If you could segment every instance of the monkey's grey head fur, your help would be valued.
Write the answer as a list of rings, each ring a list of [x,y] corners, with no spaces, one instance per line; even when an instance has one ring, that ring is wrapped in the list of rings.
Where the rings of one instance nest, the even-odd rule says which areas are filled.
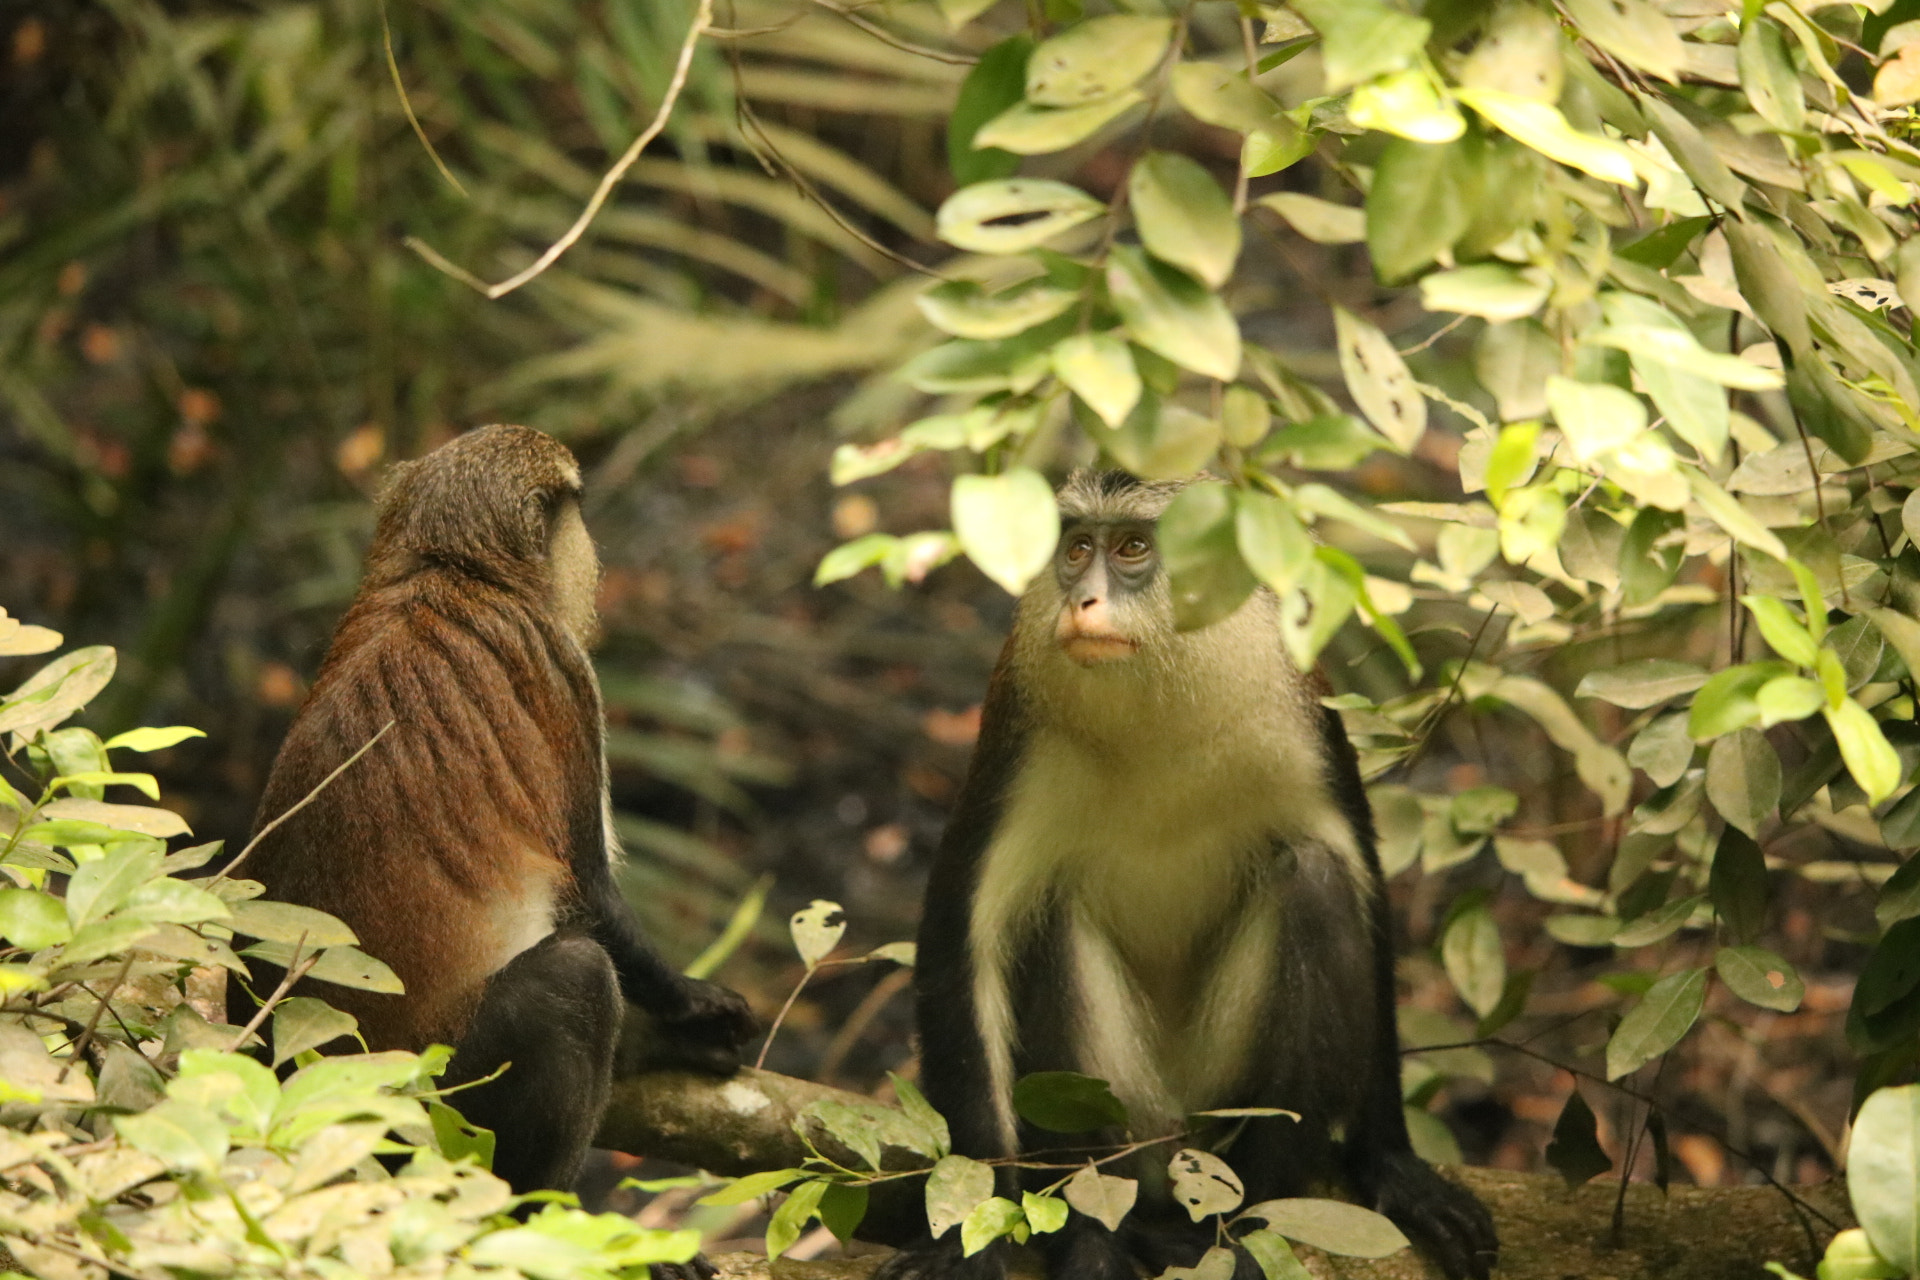
[[[1175,628],[1170,582],[1163,563],[1156,563],[1150,582],[1133,592],[1119,614],[1136,648],[1126,659],[1083,667],[1067,656],[1056,636],[1056,623],[1067,603],[1055,562],[1031,584],[1017,606],[1012,656],[1014,668],[1036,711],[1094,734],[1169,733],[1186,724],[1219,725],[1274,701],[1274,694],[1296,703],[1314,696],[1288,656],[1280,634],[1278,599],[1264,587],[1254,591],[1235,613],[1207,627],[1182,633]],[[1155,522],[1190,481],[1147,482],[1118,471],[1075,471],[1057,492],[1064,531],[1069,535],[1076,523]]]
[[[581,491],[580,470],[569,449],[548,435],[522,426],[490,425],[469,431],[417,460],[392,467],[380,497],[378,519],[368,565],[401,574],[422,563],[445,563],[489,577],[498,573],[506,560],[530,567],[545,563],[557,503]]]

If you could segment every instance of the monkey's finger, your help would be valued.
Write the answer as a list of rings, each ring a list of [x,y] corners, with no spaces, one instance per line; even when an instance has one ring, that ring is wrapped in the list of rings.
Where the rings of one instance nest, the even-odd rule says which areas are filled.
[[[686,1263],[657,1263],[650,1267],[651,1280],[714,1280],[718,1272],[704,1254],[697,1254]]]

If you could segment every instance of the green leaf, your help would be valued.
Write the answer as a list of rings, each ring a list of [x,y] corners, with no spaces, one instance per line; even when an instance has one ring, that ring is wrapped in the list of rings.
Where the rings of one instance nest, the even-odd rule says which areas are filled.
[[[1265,1280],[1312,1280],[1312,1276],[1301,1263],[1283,1237],[1269,1229],[1260,1229],[1239,1236],[1238,1244],[1258,1263]]]
[[[1113,332],[1078,333],[1064,339],[1053,347],[1052,360],[1055,373],[1068,388],[1098,414],[1109,427],[1120,427],[1139,402],[1142,389],[1141,380],[1126,342]]]
[[[996,476],[975,475],[958,477],[952,487],[951,513],[954,531],[967,554],[986,575],[1014,595],[1022,594],[1031,580],[1049,565],[1059,534],[1058,507],[1051,488],[1039,473],[1024,467]]]
[[[1096,425],[1089,428],[1089,436],[1128,471],[1147,480],[1184,479],[1203,467],[1215,455],[1221,441],[1221,424],[1176,404],[1162,404],[1148,393],[1118,431],[1109,431]],[[1135,357],[1152,355],[1142,350]]]
[[[1221,417],[1223,434],[1228,443],[1243,450],[1255,448],[1267,436],[1271,427],[1272,414],[1267,401],[1252,388],[1241,385],[1227,387],[1223,400]]]
[[[106,741],[104,746],[109,749],[124,749],[143,753],[164,749],[191,738],[203,738],[207,736],[204,731],[193,727],[177,726],[169,727],[138,728],[124,732]]]
[[[1026,100],[1038,106],[1073,107],[1115,96],[1133,85],[1160,62],[1174,29],[1171,18],[1118,14],[1092,18],[1074,25],[1040,44],[1026,62]]]
[[[1107,272],[1109,295],[1132,337],[1137,343],[1194,372],[1228,382],[1237,376],[1241,358],[1241,336],[1236,321],[1221,299],[1196,279],[1173,267],[1158,262],[1133,246],[1115,246]]]
[[[1264,138],[1264,148],[1288,155],[1300,149],[1304,133],[1270,94],[1248,80],[1245,72],[1206,61],[1179,62],[1172,70],[1170,81],[1175,99],[1185,111],[1202,122],[1248,135]]]
[[[1631,152],[1621,144],[1601,136],[1575,131],[1554,106],[1494,90],[1458,88],[1457,96],[1492,124],[1522,144],[1554,160],[1610,182],[1633,187],[1637,183]]]
[[[272,1065],[276,1068],[309,1049],[316,1049],[336,1039],[353,1035],[358,1030],[357,1018],[336,1009],[321,1000],[309,997],[287,997],[276,1006],[272,1015],[274,1055]]]
[[[1544,1154],[1548,1164],[1562,1175],[1571,1190],[1612,1169],[1612,1162],[1599,1143],[1596,1118],[1576,1084],[1557,1119],[1552,1136]]]
[[[32,951],[66,942],[73,936],[65,905],[60,900],[40,891],[21,888],[0,889],[0,933],[11,945]]]
[[[1441,947],[1443,961],[1449,977],[1465,1002],[1479,1015],[1486,1017],[1498,1003],[1506,983],[1506,964],[1497,925],[1485,907],[1475,907],[1456,916],[1447,929]]]
[[[1548,298],[1550,287],[1543,279],[1532,277],[1512,268],[1493,264],[1482,264],[1427,275],[1420,282],[1421,303],[1428,311],[1445,311],[1474,316],[1496,323],[1518,320],[1534,314]]]
[[[1583,677],[1575,691],[1575,696],[1598,698],[1614,705],[1636,710],[1657,706],[1697,689],[1707,682],[1708,674],[1696,665],[1665,659],[1640,659],[1608,670],[1592,672]]]
[[[1426,403],[1403,358],[1379,329],[1343,308],[1333,308],[1340,365],[1350,394],[1367,419],[1403,452],[1411,452],[1426,429],[1427,417]]]
[[[1828,705],[1823,711],[1849,772],[1867,795],[1869,804],[1876,805],[1890,796],[1902,779],[1899,757],[1887,740],[1878,723],[1861,704],[1848,696],[1836,706]]]
[[[1642,1000],[1620,1022],[1606,1048],[1607,1078],[1615,1081],[1671,1049],[1694,1024],[1703,1009],[1706,986],[1706,971],[1701,967],[1673,973],[1657,981]]]
[[[961,1227],[963,1256],[971,1257],[992,1242],[1025,1226],[1025,1214],[1019,1205],[1002,1197],[994,1196],[980,1203],[968,1215]]]
[[[994,339],[1011,337],[1061,314],[1078,301],[1078,294],[1040,284],[1024,286],[991,296],[976,282],[958,280],[939,283],[916,297],[917,306],[932,324],[950,334],[971,339]]]
[[[881,563],[898,540],[891,535],[875,533],[863,536],[834,549],[825,555],[816,569],[813,580],[814,586],[820,586],[852,577],[865,569]]]
[[[1448,144],[1426,144],[1395,138],[1387,142],[1380,155],[1366,202],[1366,240],[1376,273],[1383,281],[1396,282],[1429,263],[1460,239],[1470,226],[1479,189],[1479,157],[1485,143],[1472,135]]]
[[[1787,559],[1786,547],[1777,535],[1702,472],[1689,465],[1679,469],[1686,479],[1694,501],[1706,515],[1739,542],[1780,560]]]
[[[1015,103],[980,127],[975,140],[981,146],[1018,156],[1047,154],[1060,151],[1086,140],[1144,99],[1138,92],[1129,89],[1116,96],[1078,106],[1066,107],[1037,106],[1024,101]]]
[[[53,801],[41,808],[41,818],[53,820],[69,820],[94,824],[117,831],[137,833],[161,838],[190,833],[190,828],[183,817],[169,810],[145,806],[103,803],[99,801],[69,797]]]
[[[113,1124],[122,1139],[132,1147],[163,1162],[171,1169],[211,1175],[219,1170],[229,1147],[229,1130],[216,1115],[202,1107],[171,1098],[140,1114],[113,1117]]]
[[[1566,9],[1581,34],[1629,64],[1676,84],[1687,61],[1685,48],[1670,19],[1650,0],[1566,0]]]
[[[1757,662],[1732,667],[1714,674],[1696,694],[1689,713],[1688,730],[1695,741],[1706,741],[1755,723],[1761,714],[1754,698],[1760,688],[1776,677],[1794,674],[1792,668],[1781,662]]]
[[[1774,815],[1781,794],[1782,772],[1778,755],[1763,734],[1753,729],[1742,729],[1716,739],[1709,753],[1705,779],[1706,795],[1720,814],[1733,826],[1755,837],[1764,821]]]
[[[1731,991],[1749,1003],[1779,1012],[1790,1013],[1798,1009],[1804,996],[1804,983],[1791,964],[1772,952],[1758,947],[1726,947],[1716,953],[1715,970]]]
[[[1204,168],[1186,156],[1164,151],[1150,151],[1134,165],[1129,180],[1129,200],[1143,244],[1156,258],[1187,271],[1215,289],[1229,280],[1240,247],[1241,229],[1230,200]]]
[[[1818,683],[1800,676],[1782,676],[1766,682],[1753,697],[1759,712],[1758,724],[1764,729],[1780,723],[1802,720],[1820,711],[1826,703],[1825,692]]]
[[[950,170],[957,187],[1006,177],[1018,170],[1017,156],[990,148],[976,149],[974,139],[981,126],[1022,99],[1026,65],[1035,43],[1027,35],[1014,35],[987,48],[962,83],[947,127],[947,151]]]
[[[865,1217],[869,1201],[869,1190],[866,1186],[839,1184],[829,1184],[821,1199],[816,1211],[820,1221],[843,1245],[849,1243]]]
[[[1449,815],[1456,829],[1464,834],[1488,834],[1519,811],[1519,797],[1507,789],[1496,786],[1482,786],[1461,791],[1454,796],[1449,806]]]
[[[1909,1274],[1920,1273],[1920,1084],[1876,1090],[1865,1102],[1855,1119],[1847,1151],[1848,1186],[1854,1212],[1877,1253],[1896,1268]]]
[[[697,1204],[709,1206],[732,1206],[744,1204],[782,1189],[793,1182],[807,1176],[803,1169],[782,1169],[755,1173],[732,1179],[728,1184],[700,1199]]]
[[[76,930],[120,910],[140,887],[161,874],[162,853],[148,844],[130,842],[113,848],[104,856],[80,866],[71,877],[65,895],[65,908],[70,923]]]
[[[1265,1201],[1248,1208],[1242,1216],[1263,1219],[1271,1231],[1335,1255],[1369,1258],[1386,1257],[1410,1246],[1407,1237],[1386,1217],[1363,1207],[1339,1201],[1304,1197]]]
[[[1126,1215],[1134,1207],[1138,1192],[1138,1181],[1102,1174],[1090,1163],[1073,1175],[1062,1188],[1062,1195],[1074,1209],[1100,1222],[1110,1230],[1117,1231]]]
[[[1767,869],[1758,845],[1751,836],[1732,826],[1722,832],[1713,858],[1709,878],[1709,895],[1727,930],[1736,941],[1746,943],[1758,936],[1764,924],[1770,892]]]
[[[1330,245],[1356,243],[1366,238],[1366,210],[1295,192],[1281,192],[1260,197],[1255,202],[1276,212],[1304,237],[1317,243]]]
[[[1806,125],[1806,104],[1804,91],[1787,51],[1783,32],[1777,22],[1757,16],[1741,24],[1736,63],[1741,85],[1754,112],[1774,128],[1789,132],[1800,132]]]
[[[829,1183],[818,1180],[808,1180],[795,1185],[771,1216],[766,1232],[766,1252],[770,1261],[778,1258],[799,1239],[807,1221],[815,1216]]]
[[[1033,1232],[1039,1234],[1055,1232],[1065,1226],[1069,1215],[1069,1201],[1052,1196],[1036,1195],[1029,1191],[1022,1194],[1022,1209]]]
[[[1385,73],[1407,67],[1422,51],[1432,30],[1430,22],[1411,16],[1377,0],[1297,0],[1293,7],[1321,34],[1323,71],[1327,93],[1336,93]]]
[[[1684,774],[1692,759],[1694,744],[1687,732],[1687,717],[1685,713],[1662,715],[1649,722],[1634,738],[1627,755],[1629,764],[1644,771],[1657,787],[1669,787]]]
[[[1210,625],[1234,613],[1252,592],[1257,582],[1241,556],[1236,543],[1236,516],[1233,492],[1218,481],[1202,481],[1190,485],[1177,494],[1159,520],[1159,551],[1169,576],[1176,627],[1190,631]]]
[[[1807,630],[1782,601],[1772,596],[1748,595],[1740,598],[1753,615],[1763,636],[1774,651],[1787,660],[1805,668],[1815,667],[1820,648]]]
[[[1631,442],[1646,430],[1649,416],[1639,398],[1622,388],[1602,383],[1583,382],[1555,375],[1547,379],[1546,396],[1574,461],[1584,465],[1603,454]]]
[[[1226,1162],[1209,1152],[1188,1148],[1177,1151],[1167,1166],[1173,1199],[1188,1211],[1191,1220],[1197,1223],[1210,1215],[1230,1213],[1241,1204],[1244,1194],[1244,1185]]]
[[[1623,948],[1641,947],[1663,940],[1675,933],[1689,922],[1702,902],[1702,897],[1695,895],[1663,904],[1625,923],[1612,939],[1614,945]]]
[[[1920,857],[1910,856],[1881,887],[1876,906],[1876,918],[1881,928],[1885,929],[1900,921],[1920,916]]]
[[[118,656],[110,646],[89,646],[69,652],[49,663],[0,700],[0,733],[13,732],[29,738],[42,729],[52,729],[88,703],[113,678]]]
[[[237,933],[269,941],[301,945],[307,954],[319,948],[356,944],[358,938],[346,924],[330,914],[299,905],[255,899],[234,904],[232,919],[226,923]]]
[[[1081,1133],[1109,1127],[1125,1127],[1128,1113],[1103,1080],[1069,1071],[1052,1071],[1029,1074],[1016,1082],[1013,1092],[1014,1108],[1020,1116],[1040,1128],[1059,1133]]]
[[[986,254],[1017,254],[1040,246],[1048,240],[1103,213],[1106,206],[1079,189],[1058,181],[1032,178],[1012,178],[973,184],[955,193],[942,204],[935,223],[940,238],[961,249]]]

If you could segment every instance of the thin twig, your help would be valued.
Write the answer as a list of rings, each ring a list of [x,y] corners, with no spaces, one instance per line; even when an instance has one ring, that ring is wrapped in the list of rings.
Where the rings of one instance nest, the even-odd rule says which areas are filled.
[[[1233,203],[1233,211],[1236,219],[1245,213],[1248,197],[1250,178],[1248,162],[1248,149],[1243,145],[1240,152]],[[1248,81],[1251,86],[1258,71],[1257,47],[1251,20],[1244,10],[1239,17],[1239,25],[1247,68]]]
[[[262,828],[236,856],[209,882],[210,886],[230,877],[237,866],[246,859],[264,838],[313,801],[328,786],[370,750],[397,722],[389,719],[367,742],[324,778],[300,800]]]
[[[952,65],[974,65],[979,61],[976,57],[939,50],[916,44],[896,36],[882,27],[852,10],[842,8],[828,0],[811,0],[818,7],[832,13],[886,44],[912,54]]]
[[[675,70],[654,118],[606,174],[574,224],[531,265],[499,284],[488,285],[416,237],[407,237],[405,243],[432,265],[495,301],[539,276],[580,239],[644,149],[662,131],[686,83],[697,43],[712,21],[713,0],[702,0],[680,49]]]
[[[298,957],[307,935],[303,930],[289,959],[291,963],[285,972],[281,981],[229,1047],[229,1052],[238,1052],[253,1037],[277,1003],[283,999],[295,983],[314,968],[321,956],[317,950],[303,961]]]
[[[875,984],[844,1023],[822,1056],[816,1075],[823,1082],[831,1082],[848,1055],[872,1022],[889,1001],[910,983],[913,970],[902,967],[887,975]]]
[[[63,1082],[75,1061],[79,1061],[94,1037],[98,1023],[106,1010],[112,995],[116,994],[130,969],[134,956],[130,948],[105,996],[100,998],[79,1038],[74,1044],[68,1059],[62,1066],[56,1078],[56,1083]]]
[[[1451,706],[1458,694],[1466,667],[1473,659],[1485,631],[1499,610],[1491,607],[1473,636],[1466,654],[1462,659],[1446,696],[1425,718],[1421,737],[1407,757],[1399,762],[1399,766],[1409,770],[1422,754],[1438,727],[1439,720]]]
[[[1443,325],[1419,343],[1398,351],[1403,356],[1416,354],[1425,350],[1465,322],[1470,316],[1461,314]]]
[[[464,197],[470,197],[467,191],[443,160],[427,135],[412,106],[409,95],[402,80],[395,53],[385,0],[380,0],[379,8],[387,66],[406,118],[441,175]]]
[[[754,1063],[755,1070],[762,1068],[779,1029],[800,993],[820,966],[816,964],[807,968],[802,977],[789,994],[770,1026],[766,1038]]]

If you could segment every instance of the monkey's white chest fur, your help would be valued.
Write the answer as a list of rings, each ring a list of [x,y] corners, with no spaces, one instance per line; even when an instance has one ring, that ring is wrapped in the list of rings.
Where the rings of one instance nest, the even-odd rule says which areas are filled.
[[[1189,1112],[1223,1104],[1244,1074],[1258,1030],[1250,1011],[1263,1005],[1273,981],[1285,871],[1275,843],[1365,868],[1351,828],[1327,788],[1311,704],[1240,718],[1236,740],[1197,742],[1145,730],[1123,751],[1108,750],[1043,729],[1037,730],[982,865],[972,918],[974,1001],[993,1078],[1004,1141],[1012,1148],[1016,1127],[1010,1099],[1018,1043],[1009,972],[1024,945],[1048,919],[1063,925],[1070,1009],[1072,1068],[1107,1080],[1128,1107],[1136,1136],[1173,1131]]]

